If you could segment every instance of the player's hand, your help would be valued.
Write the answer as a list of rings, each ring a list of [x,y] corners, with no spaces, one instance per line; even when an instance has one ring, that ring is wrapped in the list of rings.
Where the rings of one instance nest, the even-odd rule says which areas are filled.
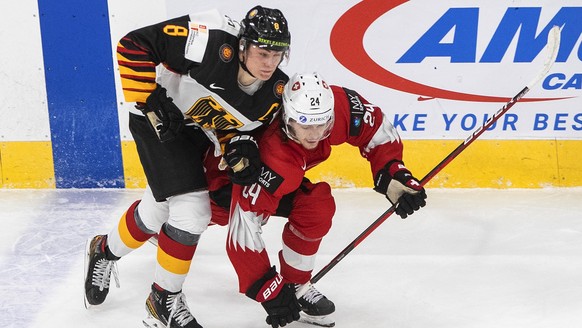
[[[425,191],[417,179],[413,177],[409,170],[405,167],[403,163],[399,161],[391,161],[377,173],[376,177],[374,190],[385,195],[390,202],[396,206],[395,213],[404,219],[415,211],[426,205],[426,200],[427,196]]]
[[[258,280],[249,288],[245,294],[249,297],[261,303],[267,313],[266,322],[273,328],[283,327],[290,323],[299,319],[300,306],[295,295],[295,289],[293,284],[287,283],[283,277],[272,267],[265,275]]]
[[[230,139],[230,141],[226,144],[223,157],[230,169],[227,173],[233,183],[241,185],[251,185],[257,181],[260,174],[262,165],[259,152],[258,146],[253,136],[246,134],[239,134]]]
[[[167,96],[167,90],[158,84],[156,88],[148,97],[145,104],[138,104],[137,108],[141,110],[146,116],[151,126],[162,143],[163,142],[173,140],[180,132],[184,125],[184,116],[177,106],[173,103],[173,99]]]

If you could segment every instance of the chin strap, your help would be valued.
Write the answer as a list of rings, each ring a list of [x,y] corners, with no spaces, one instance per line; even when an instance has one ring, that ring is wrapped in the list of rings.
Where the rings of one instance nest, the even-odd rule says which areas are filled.
[[[248,69],[244,61],[241,61],[239,62],[242,69],[254,78],[256,78]],[[245,59],[246,61],[246,58]]]

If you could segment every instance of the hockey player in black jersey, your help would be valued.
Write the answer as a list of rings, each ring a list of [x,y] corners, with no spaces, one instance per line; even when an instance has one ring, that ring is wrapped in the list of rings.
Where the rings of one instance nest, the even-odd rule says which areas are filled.
[[[93,237],[87,242],[85,268],[85,303],[87,307],[103,303],[109,291],[111,274],[119,286],[115,262],[142,245],[153,235],[159,234],[155,275],[146,307],[149,317],[143,323],[155,327],[201,327],[188,308],[182,289],[200,237],[210,223],[211,215],[209,198],[202,160],[211,143],[217,145],[216,149],[223,152],[223,165],[234,182],[241,184],[252,184],[258,176],[261,165],[257,145],[251,133],[271,122],[281,105],[281,94],[288,77],[278,66],[288,59],[291,38],[285,17],[279,10],[256,6],[249,11],[240,24],[214,11],[183,16],[130,32],[118,42],[117,57],[125,101],[137,103],[130,114],[129,125],[147,180],[147,186],[143,197],[131,205],[115,227],[107,234]],[[298,302],[291,291],[291,295],[281,295],[280,302]],[[268,314],[274,322],[278,322],[276,311]]]

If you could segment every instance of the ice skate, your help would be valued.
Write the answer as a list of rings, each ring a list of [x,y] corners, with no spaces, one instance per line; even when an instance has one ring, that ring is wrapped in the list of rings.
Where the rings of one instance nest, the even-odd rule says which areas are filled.
[[[88,240],[86,244],[85,263],[85,294],[84,303],[86,308],[96,305],[102,304],[105,300],[109,291],[111,275],[112,273],[115,280],[116,285],[119,289],[119,283],[116,260],[111,260],[107,258],[105,249],[106,245],[107,236],[103,235],[98,235]]]
[[[300,285],[296,284],[296,294],[302,311],[300,312],[301,317],[298,321],[324,327],[335,327],[335,322],[332,317],[333,312],[335,312],[335,306],[333,302],[329,300],[315,288],[309,281],[307,284]]]
[[[148,313],[148,318],[143,320],[143,324],[149,328],[202,328],[191,313],[186,303],[186,297],[182,292],[172,293],[164,290],[155,284],[152,284],[152,291],[146,301],[146,310]]]

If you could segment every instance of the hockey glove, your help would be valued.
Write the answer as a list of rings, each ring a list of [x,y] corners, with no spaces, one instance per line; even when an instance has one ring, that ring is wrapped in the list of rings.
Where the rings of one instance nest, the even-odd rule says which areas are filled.
[[[388,200],[394,205],[396,205],[395,213],[404,219],[415,211],[426,205],[426,192],[417,179],[413,177],[410,171],[406,168],[401,161],[393,160],[378,172],[375,179],[375,185],[374,190],[385,195]]]
[[[161,142],[169,141],[175,138],[180,132],[184,125],[184,116],[177,106],[173,103],[173,99],[167,96],[166,89],[157,84],[156,88],[148,97],[145,104],[139,104],[135,107],[142,111]]]
[[[262,165],[257,144],[253,136],[246,134],[241,134],[234,137],[225,145],[225,149],[223,157],[230,169],[227,173],[233,183],[241,185],[251,185],[257,181],[260,174]]]
[[[276,272],[274,265],[263,277],[258,280],[246,291],[245,295],[252,299],[261,303],[267,313],[266,323],[273,328],[283,327],[288,324],[299,319],[300,306],[295,295],[295,289],[293,284],[286,283],[284,278],[280,274]]]

